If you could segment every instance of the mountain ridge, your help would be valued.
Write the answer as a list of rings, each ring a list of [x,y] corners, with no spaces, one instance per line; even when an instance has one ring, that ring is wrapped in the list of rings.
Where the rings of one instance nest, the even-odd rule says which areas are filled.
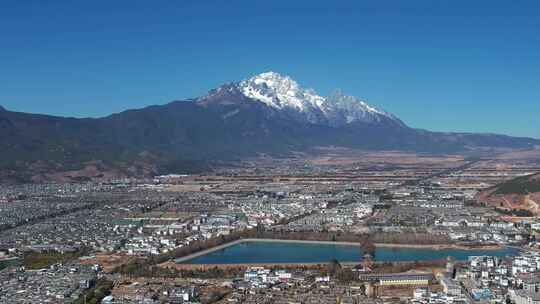
[[[115,170],[127,176],[147,176],[158,173],[181,172],[194,172],[208,169],[210,162],[218,160],[232,160],[260,153],[282,155],[319,146],[342,146],[356,149],[377,150],[397,150],[432,153],[452,153],[469,151],[479,148],[531,149],[540,144],[540,140],[528,138],[488,134],[437,132],[411,128],[394,115],[371,106],[354,97],[342,94],[326,97],[318,96],[313,90],[303,89],[289,77],[284,90],[278,91],[266,84],[263,101],[246,94],[241,82],[225,84],[200,97],[137,109],[131,109],[98,118],[75,118],[17,112],[5,110],[0,111],[0,139],[3,144],[0,148],[0,180],[44,181],[53,172],[79,171],[92,172],[96,170],[83,170],[90,164],[95,167],[96,161],[103,170]],[[306,94],[312,99],[306,101],[300,99]],[[282,107],[267,104],[273,102]]]
[[[259,74],[235,84],[244,96],[262,102],[270,107],[285,111],[296,112],[297,119],[302,119],[307,122],[315,124],[321,124],[336,127],[345,125],[357,121],[368,123],[375,123],[384,120],[391,120],[400,121],[393,115],[385,111],[380,110],[353,96],[349,96],[345,95],[339,91],[329,96],[325,97],[318,94],[314,89],[301,87],[297,82],[288,76],[283,76],[278,73],[270,71]]]

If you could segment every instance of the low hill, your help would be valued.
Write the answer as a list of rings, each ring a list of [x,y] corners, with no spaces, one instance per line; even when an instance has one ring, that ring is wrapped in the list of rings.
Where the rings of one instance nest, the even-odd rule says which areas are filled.
[[[514,194],[518,194],[525,195],[531,193],[540,192],[540,173],[536,174],[530,175],[516,178],[498,185],[493,188],[494,190],[493,194],[497,195]]]
[[[523,176],[504,182],[488,189],[478,194],[477,201],[489,204],[504,212],[515,215],[532,216],[536,216],[540,215],[540,173],[524,176]]]

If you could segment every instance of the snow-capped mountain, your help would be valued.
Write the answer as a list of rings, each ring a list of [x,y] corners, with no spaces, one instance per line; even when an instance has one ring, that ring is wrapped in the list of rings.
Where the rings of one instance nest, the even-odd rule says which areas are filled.
[[[320,96],[312,89],[307,89],[303,88],[295,81],[287,76],[283,76],[274,72],[265,72],[242,81],[237,84],[238,89],[245,96],[253,100],[259,101],[274,109],[285,112],[300,120],[304,120],[310,123],[334,126],[341,126],[357,122],[366,123],[378,123],[384,121],[389,121],[399,125],[404,125],[401,121],[393,115],[369,105],[365,102],[353,96],[348,96],[338,91],[327,97]]]
[[[50,181],[50,174],[61,177],[60,181],[116,176],[144,176],[174,172],[195,172],[208,169],[213,162],[230,161],[263,153],[282,156],[292,152],[307,151],[315,147],[335,146],[369,150],[395,150],[434,153],[459,153],[479,150],[483,153],[489,149],[532,149],[540,145],[540,140],[489,134],[432,132],[408,127],[393,115],[374,107],[355,97],[345,95],[338,91],[325,98],[311,90],[302,88],[291,78],[270,72],[258,75],[243,81],[223,85],[200,97],[130,110],[95,119],[78,119],[10,111],[0,107],[0,153],[4,167],[0,166],[0,181]],[[86,168],[73,172],[73,168]]]
[[[298,119],[304,119],[308,122],[318,124],[327,124],[327,118],[322,107],[325,102],[324,98],[318,95],[313,90],[301,88],[298,83],[287,76],[283,76],[274,72],[266,72],[240,82],[238,86],[243,95],[254,100],[262,102],[272,108],[294,115],[296,114]]]
[[[384,121],[388,121],[400,126],[405,126],[405,124],[398,118],[392,114],[369,105],[364,101],[356,97],[343,94],[340,90],[337,90],[331,95],[325,98],[326,102],[323,106],[326,108],[325,112],[329,118],[329,120],[333,126],[338,126],[356,122],[371,123],[379,123]]]

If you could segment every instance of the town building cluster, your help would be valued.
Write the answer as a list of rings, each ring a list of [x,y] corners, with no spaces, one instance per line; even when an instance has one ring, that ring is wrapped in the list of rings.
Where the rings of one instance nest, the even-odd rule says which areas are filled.
[[[342,164],[329,157],[306,161],[301,158],[248,160],[230,167],[219,168],[209,175],[170,174],[147,179],[124,179],[98,183],[37,184],[0,186],[0,303],[79,303],[105,283],[106,293],[98,301],[110,304],[127,303],[323,303],[380,304],[387,303],[444,304],[465,303],[540,304],[540,219],[536,216],[519,217],[477,199],[479,191],[509,178],[525,175],[536,167],[506,164],[495,171],[490,161],[467,161],[458,157],[440,160],[430,156],[416,164],[408,159],[396,165],[376,157],[368,161],[348,159]],[[265,238],[330,242],[354,242],[356,249],[372,253],[352,261],[329,261],[333,268],[325,263],[189,265],[190,254],[218,249],[242,238]],[[375,254],[380,247],[390,251],[401,246],[414,249],[443,250],[459,258],[446,261],[405,259],[389,260]]]

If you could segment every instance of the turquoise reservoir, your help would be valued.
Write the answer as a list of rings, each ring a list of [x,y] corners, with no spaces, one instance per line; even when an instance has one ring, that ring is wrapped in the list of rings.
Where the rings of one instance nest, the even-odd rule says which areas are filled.
[[[359,262],[364,253],[359,246],[332,244],[324,244],[277,242],[250,241],[237,244],[186,261],[180,262],[186,264],[253,264],[276,263],[326,263],[333,259],[343,262]],[[446,249],[438,250],[426,248],[402,248],[380,247],[376,249],[375,260],[392,262],[405,261],[426,261],[444,259],[450,256],[458,260],[467,260],[469,256],[487,255],[500,257],[517,255],[519,250],[511,248],[506,248],[498,250],[474,250]]]

